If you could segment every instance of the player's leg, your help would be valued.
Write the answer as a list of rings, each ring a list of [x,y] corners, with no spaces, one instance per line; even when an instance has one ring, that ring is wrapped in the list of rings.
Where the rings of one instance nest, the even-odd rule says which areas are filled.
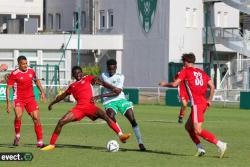
[[[125,143],[128,138],[130,138],[131,134],[123,134],[119,126],[117,126],[117,123],[116,123],[110,118],[109,117],[103,110],[97,107],[96,106],[96,110],[95,113],[96,117],[100,118],[106,121],[110,128],[114,130],[112,131],[115,131],[116,135],[117,133],[119,137],[121,142]]]
[[[182,105],[180,109],[178,120],[179,123],[183,123],[183,119],[187,108],[188,104],[187,100],[183,99],[180,101],[182,101]]]
[[[43,136],[42,127],[41,123],[40,118],[39,110],[36,110],[28,114],[31,116],[31,117],[34,123],[34,129],[36,134],[37,140],[37,147],[42,147],[44,146],[43,141]]]
[[[115,116],[116,114],[115,109],[111,108],[105,108],[106,112],[106,113],[109,117],[110,118],[115,122],[117,126],[120,130],[122,133],[122,130],[116,120]]]
[[[18,146],[20,142],[20,132],[22,119],[23,109],[24,109],[22,105],[16,105],[15,103],[15,109],[14,107],[15,115],[14,125],[15,131],[15,137],[13,143],[14,146]]]
[[[36,134],[37,140],[37,147],[42,147],[44,146],[43,141],[43,136],[42,125],[40,119],[40,114],[38,105],[36,101],[33,98],[29,100],[25,105],[26,110],[32,119],[34,124],[34,129]]]
[[[141,151],[145,151],[147,149],[144,146],[142,139],[142,138],[139,127],[134,116],[134,113],[132,108],[128,108],[130,109],[127,109],[124,115],[129,121],[132,126],[134,132],[138,143],[139,147]]]
[[[64,115],[58,122],[55,128],[50,140],[50,144],[47,146],[41,149],[41,150],[46,151],[53,150],[55,148],[55,144],[58,137],[61,131],[63,126],[68,123],[71,122],[76,121],[77,119],[73,113],[73,112],[70,111]]]
[[[202,145],[197,134],[195,132],[193,128],[193,126],[192,121],[190,116],[186,123],[185,127],[186,131],[190,134],[189,135],[192,140],[196,145],[197,149],[197,154],[196,152],[195,156],[201,156],[205,155],[205,150]]]
[[[204,139],[211,143],[215,144],[218,148],[221,154],[220,153],[220,158],[222,158],[227,148],[227,143],[225,143],[219,140],[215,137],[215,135],[210,132],[206,130],[202,129],[202,124],[204,121],[204,114],[206,110],[207,106],[203,105],[195,105],[192,107],[194,112],[193,113],[193,124],[195,133],[202,137]]]

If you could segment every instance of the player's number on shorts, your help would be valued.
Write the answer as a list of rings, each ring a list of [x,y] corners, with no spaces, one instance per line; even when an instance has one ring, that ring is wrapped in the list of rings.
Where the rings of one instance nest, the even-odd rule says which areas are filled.
[[[198,86],[203,86],[203,81],[202,74],[199,72],[194,72],[195,80],[195,85]]]

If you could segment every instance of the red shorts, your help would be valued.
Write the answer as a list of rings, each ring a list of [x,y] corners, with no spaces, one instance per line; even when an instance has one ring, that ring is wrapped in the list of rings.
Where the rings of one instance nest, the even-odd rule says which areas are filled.
[[[90,118],[91,120],[95,120],[97,117],[96,112],[99,108],[97,106],[93,105],[77,105],[70,110],[73,114],[75,117],[77,121],[79,121],[85,117],[86,116]]]
[[[204,122],[204,114],[208,106],[208,104],[207,103],[203,103],[201,104],[194,105],[190,108],[192,108],[190,116],[191,116],[192,123],[199,123]]]
[[[39,107],[35,99],[36,98],[30,98],[25,100],[15,99],[14,101],[14,105],[15,109],[17,107],[21,107],[22,111],[24,111],[24,107],[28,113],[31,113],[36,110],[39,110]]]

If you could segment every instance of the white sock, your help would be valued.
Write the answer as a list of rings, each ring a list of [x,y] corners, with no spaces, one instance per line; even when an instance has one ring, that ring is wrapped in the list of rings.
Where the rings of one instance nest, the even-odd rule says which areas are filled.
[[[199,149],[200,147],[200,149],[204,149],[204,148],[201,143],[200,143],[195,146]]]
[[[137,140],[138,144],[142,144],[142,142],[143,144],[141,135],[140,130],[138,125],[135,127],[133,127],[134,132]]]
[[[217,144],[215,145],[219,148],[223,147],[225,143],[219,140],[218,140]]]

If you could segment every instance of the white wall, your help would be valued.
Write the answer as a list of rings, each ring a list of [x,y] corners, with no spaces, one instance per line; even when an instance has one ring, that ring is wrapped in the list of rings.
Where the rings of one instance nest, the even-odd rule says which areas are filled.
[[[38,30],[42,30],[43,28],[43,0],[1,0],[0,5],[0,14],[9,14],[14,16],[15,15],[40,15],[40,25],[41,25]]]
[[[216,27],[231,28],[238,28],[239,26],[239,14],[240,14],[239,10],[236,9],[229,6],[222,2],[218,3],[215,3],[214,6],[214,22]]]
[[[170,3],[170,22],[169,27],[170,25],[169,32],[169,61],[178,62],[180,62],[181,57],[183,53],[187,53],[192,52],[196,55],[196,62],[203,62],[203,50],[202,39],[203,17],[203,1],[191,0],[171,0]],[[189,15],[186,16],[186,10],[188,7],[190,11]],[[186,19],[189,19],[189,24],[186,23]],[[194,16],[194,10],[196,10],[196,14]]]

